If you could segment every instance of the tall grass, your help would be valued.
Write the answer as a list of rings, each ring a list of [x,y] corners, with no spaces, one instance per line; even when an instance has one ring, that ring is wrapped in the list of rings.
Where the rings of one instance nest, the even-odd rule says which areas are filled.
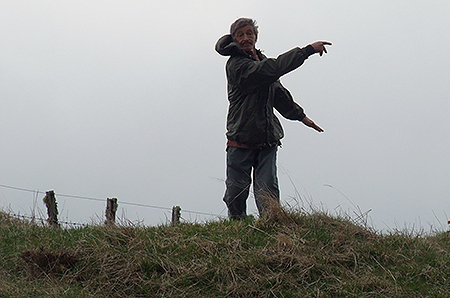
[[[95,226],[70,229],[57,229],[39,226],[12,218],[6,214],[0,212],[0,297],[450,297],[450,236],[448,232],[442,232],[431,235],[413,235],[399,232],[383,235],[343,217],[330,216],[323,212],[306,213],[278,208],[259,220],[249,219],[242,221],[217,221],[204,224],[186,223],[175,226],[144,227],[131,225],[116,227]]]

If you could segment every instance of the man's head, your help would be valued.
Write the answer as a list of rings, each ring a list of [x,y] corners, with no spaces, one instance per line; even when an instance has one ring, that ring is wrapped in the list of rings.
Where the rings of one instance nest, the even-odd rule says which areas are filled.
[[[230,30],[231,35],[234,41],[241,45],[244,50],[250,53],[255,50],[255,44],[257,40],[258,30],[258,26],[256,26],[256,21],[248,18],[239,18],[231,25]]]

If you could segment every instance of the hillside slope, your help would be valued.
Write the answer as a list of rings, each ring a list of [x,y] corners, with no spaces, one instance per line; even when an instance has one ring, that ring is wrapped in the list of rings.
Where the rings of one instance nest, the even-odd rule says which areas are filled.
[[[295,211],[277,210],[272,215],[256,221],[252,219],[244,221],[221,221],[204,224],[183,224],[173,227],[166,226],[152,227],[110,227],[96,226],[72,229],[57,229],[35,225],[12,218],[0,212],[0,297],[363,297],[450,297],[450,234],[445,232],[424,236],[414,236],[397,233],[382,235],[353,223],[349,219],[332,217],[322,213],[305,214]]]

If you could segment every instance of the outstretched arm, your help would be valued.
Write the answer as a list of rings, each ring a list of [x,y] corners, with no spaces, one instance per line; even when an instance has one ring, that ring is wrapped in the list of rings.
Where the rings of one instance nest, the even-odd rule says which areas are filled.
[[[314,129],[319,132],[323,132],[324,130],[313,122],[311,119],[306,116],[305,116],[302,121],[305,125]]]

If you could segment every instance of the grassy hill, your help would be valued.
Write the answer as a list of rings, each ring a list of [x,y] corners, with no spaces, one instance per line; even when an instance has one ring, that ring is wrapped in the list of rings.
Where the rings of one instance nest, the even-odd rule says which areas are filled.
[[[394,233],[383,235],[353,223],[349,219],[332,217],[320,212],[306,214],[294,211],[278,210],[271,215],[256,221],[252,218],[245,221],[221,221],[204,224],[181,224],[177,226],[141,227],[128,226],[120,227],[97,226],[69,229],[57,229],[35,225],[12,218],[0,212],[0,297],[241,297],[450,297],[450,234],[446,232],[423,236]]]

